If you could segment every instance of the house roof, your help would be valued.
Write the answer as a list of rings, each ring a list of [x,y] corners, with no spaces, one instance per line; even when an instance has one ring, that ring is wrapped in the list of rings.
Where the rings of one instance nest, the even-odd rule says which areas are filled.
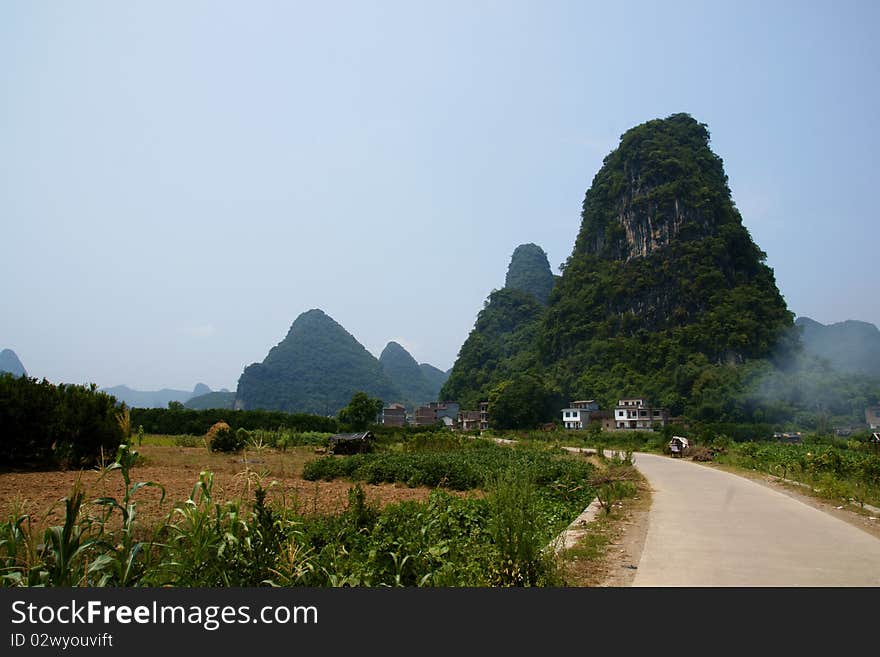
[[[328,439],[331,441],[348,441],[372,439],[374,435],[369,430],[368,432],[335,434]]]

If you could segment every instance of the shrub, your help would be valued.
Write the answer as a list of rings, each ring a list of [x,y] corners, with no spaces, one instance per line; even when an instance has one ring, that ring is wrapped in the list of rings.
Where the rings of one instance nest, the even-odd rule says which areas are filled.
[[[237,452],[244,448],[246,441],[239,434],[232,431],[228,424],[222,421],[214,424],[209,430],[205,436],[211,451],[228,452]]]

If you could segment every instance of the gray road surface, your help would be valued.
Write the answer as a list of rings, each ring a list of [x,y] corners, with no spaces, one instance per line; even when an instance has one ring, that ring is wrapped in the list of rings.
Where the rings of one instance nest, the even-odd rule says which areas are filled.
[[[849,524],[784,494],[744,478],[689,462],[655,455],[637,454],[634,463],[650,482],[653,498],[646,541],[633,586],[880,586],[880,540]]]

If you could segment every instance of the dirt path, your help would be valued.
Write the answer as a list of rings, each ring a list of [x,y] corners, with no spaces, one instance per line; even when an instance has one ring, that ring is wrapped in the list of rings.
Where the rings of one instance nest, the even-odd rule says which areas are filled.
[[[647,454],[637,454],[636,466],[647,478],[652,489],[652,501],[644,547],[633,582],[635,586],[880,586],[880,539],[863,530],[792,495],[730,473],[685,461]]]

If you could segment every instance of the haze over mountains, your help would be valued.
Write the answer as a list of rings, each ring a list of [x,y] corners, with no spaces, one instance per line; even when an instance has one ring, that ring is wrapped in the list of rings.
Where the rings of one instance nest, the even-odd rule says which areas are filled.
[[[10,349],[3,349],[0,353],[0,372],[7,372],[12,374],[17,377],[27,374],[26,370],[15,352]]]
[[[170,402],[176,402],[185,403],[194,398],[211,393],[211,389],[203,383],[198,383],[192,391],[169,389],[162,389],[154,391],[142,391],[133,389],[125,385],[120,385],[101,389],[105,392],[114,396],[118,401],[126,403],[129,407],[148,408],[166,408]]]
[[[880,330],[874,325],[866,322],[851,320],[824,325],[808,317],[798,317],[794,324],[800,328],[804,351],[808,354],[825,360],[837,371],[880,378]]]

